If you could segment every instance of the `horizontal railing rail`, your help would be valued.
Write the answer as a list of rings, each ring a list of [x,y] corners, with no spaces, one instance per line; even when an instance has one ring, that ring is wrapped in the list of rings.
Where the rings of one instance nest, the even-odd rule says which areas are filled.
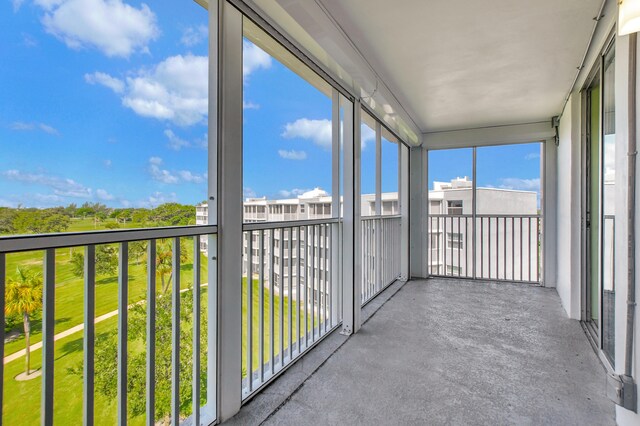
[[[539,283],[541,279],[541,216],[537,214],[479,214],[475,216],[468,214],[456,215],[430,214],[428,220],[428,243],[430,259],[429,264],[430,275]]]
[[[243,224],[243,304],[247,307],[243,314],[243,366],[242,389],[243,399],[247,399],[283,371],[340,323],[340,307],[341,296],[338,261],[340,222],[337,218],[253,224]]]
[[[365,304],[371,300],[401,275],[401,222],[401,216],[396,215],[388,216],[362,216],[361,223],[362,261],[362,275],[361,304]]]
[[[217,233],[217,225],[196,225],[194,226],[184,226],[138,229],[127,229],[45,234],[31,234],[0,237],[0,252],[5,253],[75,247],[96,244],[107,244],[134,241],[203,235]]]
[[[80,413],[83,425],[101,422],[125,424],[133,417],[145,415],[150,425],[157,421],[177,423],[190,417],[193,424],[200,424],[201,415],[209,421],[215,420],[214,403],[207,398],[207,410],[202,411],[201,398],[206,398],[203,390],[216,388],[202,366],[207,364],[207,305],[202,303],[208,283],[203,283],[201,277],[206,262],[202,262],[203,241],[215,244],[217,226],[188,226],[147,229],[101,231],[78,233],[3,237],[0,241],[0,292],[4,295],[11,293],[16,285],[37,287],[40,281],[42,290],[41,325],[42,340],[13,354],[5,354],[4,327],[0,333],[3,343],[1,352],[0,379],[5,385],[7,365],[35,350],[41,350],[41,395],[32,401],[43,401],[32,407],[24,404],[25,409],[40,414],[41,424],[65,423],[53,398],[63,392],[79,392],[83,395]],[[82,331],[81,361],[78,367],[65,365],[65,358],[59,351],[69,351],[69,338]],[[97,395],[105,389],[105,381],[114,380],[116,410],[111,418],[98,417],[111,410],[105,406],[96,406],[115,397],[105,394],[98,400]],[[61,306],[82,305],[77,325],[72,323],[56,330],[61,315],[78,315],[71,312],[56,312]],[[65,286],[75,285],[75,278],[60,278],[61,270],[67,271],[72,260],[78,268],[78,291],[65,290]],[[142,380],[142,405],[129,402],[132,388],[139,385]],[[66,375],[78,374],[83,389],[60,388],[75,382]],[[19,266],[18,275],[9,277],[8,264]],[[100,271],[106,254],[109,258],[109,272]],[[170,408],[158,410],[159,401],[170,401]],[[0,408],[0,418],[5,419],[7,404]],[[116,288],[106,287],[100,282],[116,282]],[[0,321],[5,324],[5,309],[0,309]],[[133,251],[130,243],[145,241]],[[192,272],[182,271],[189,261]],[[132,371],[133,365],[141,367],[143,371]],[[96,331],[98,323],[102,331],[100,337]],[[109,342],[107,335],[113,336],[113,347]],[[168,352],[156,345],[168,345]],[[107,312],[97,316],[97,308]],[[22,407],[10,406],[14,413]],[[33,251],[25,259],[24,251]],[[31,276],[26,269],[36,272]]]

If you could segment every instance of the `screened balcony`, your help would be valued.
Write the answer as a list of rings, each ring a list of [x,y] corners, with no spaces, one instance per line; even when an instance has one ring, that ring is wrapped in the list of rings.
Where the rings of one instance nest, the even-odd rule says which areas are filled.
[[[8,30],[6,67],[0,67],[6,95],[0,94],[0,110],[7,117],[0,127],[0,155],[0,279],[3,329],[0,424],[467,424],[638,424],[636,383],[640,336],[633,289],[640,294],[636,271],[635,125],[636,35],[619,34],[618,9],[635,0],[543,0],[529,4],[495,0],[461,3],[446,2],[202,0],[179,5],[157,2],[59,0],[7,3],[0,20]]]

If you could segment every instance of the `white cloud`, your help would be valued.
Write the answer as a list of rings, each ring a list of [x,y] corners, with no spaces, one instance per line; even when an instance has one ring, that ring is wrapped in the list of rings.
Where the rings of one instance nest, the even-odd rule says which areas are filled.
[[[253,72],[259,69],[267,69],[271,67],[272,63],[271,56],[254,44],[245,40],[243,43],[243,77],[246,78]]]
[[[243,99],[243,109],[259,109],[260,107],[261,106],[257,104],[250,101],[244,101]]]
[[[167,194],[160,192],[155,192],[144,199],[139,201],[135,203],[138,207],[152,208],[165,203],[177,202],[177,196],[175,192]]]
[[[284,127],[285,129],[281,136],[288,139],[292,139],[297,138],[310,140],[317,145],[325,149],[330,150],[332,146],[332,124],[331,120],[325,119],[314,119],[302,118],[290,123],[286,123]],[[361,129],[361,146],[364,150],[368,143],[375,140],[375,131],[363,123]]]
[[[189,55],[184,56],[180,55],[169,57],[151,69],[138,71],[136,76],[127,78],[125,92],[122,101],[123,105],[131,109],[139,115],[169,121],[182,126],[187,126],[202,122],[208,114],[208,57]]]
[[[529,153],[525,155],[525,159],[527,160],[531,160],[538,159],[540,158],[540,154],[538,153]]]
[[[184,147],[189,147],[190,143],[187,141],[178,137],[172,130],[168,129],[163,132],[168,139],[168,147],[176,151],[180,150]]]
[[[304,160],[307,158],[307,154],[305,151],[287,150],[278,150],[278,153],[280,157],[285,159],[292,160]]]
[[[30,122],[15,122],[10,125],[11,130],[22,131],[29,131],[40,130],[48,134],[53,135],[60,135],[59,131],[53,127],[49,125],[44,123]]]
[[[24,0],[12,0],[12,4],[14,13],[18,12],[24,2]]]
[[[146,4],[141,4],[139,8],[132,7],[121,0],[35,0],[37,4],[45,10],[42,22],[46,31],[60,39],[69,47],[73,49],[88,48],[96,48],[108,56],[128,57],[135,51],[147,52],[149,43],[157,38],[160,34],[156,21],[156,16]]]
[[[249,187],[244,187],[243,190],[243,197],[246,198],[256,198],[257,196],[256,192],[251,188]]]
[[[69,178],[64,178],[52,175],[28,173],[13,169],[2,172],[2,176],[9,180],[24,183],[44,186],[53,190],[54,195],[65,197],[82,198],[92,198],[92,190],[89,188]]]
[[[332,134],[331,121],[327,119],[313,119],[301,118],[292,123],[285,124],[285,129],[281,136],[288,139],[298,138],[311,140],[317,145],[325,149],[331,149],[332,143]]]
[[[282,198],[294,198],[299,196],[305,193],[310,191],[310,189],[306,189],[294,188],[290,190],[285,190],[285,189],[278,191],[277,195]]]
[[[103,201],[110,201],[115,199],[115,197],[114,196],[103,189],[97,189],[95,192],[96,198]]]
[[[101,72],[95,72],[91,74],[85,74],[84,77],[85,81],[90,84],[100,84],[112,90],[116,93],[121,93],[124,91],[125,85],[123,81]]]
[[[183,182],[196,183],[201,183],[205,182],[206,178],[207,177],[203,174],[204,175],[195,174],[189,171],[178,171],[178,175]]]
[[[38,41],[32,36],[30,34],[22,32],[23,40],[24,47],[25,46],[29,48],[38,46]]]
[[[200,25],[196,27],[189,27],[184,30],[183,35],[181,39],[181,43],[186,46],[189,47],[195,46],[204,40],[207,40],[208,36],[208,29],[205,25]]]
[[[163,160],[159,157],[149,157],[149,166],[148,170],[153,180],[166,184],[193,183],[199,184],[207,181],[207,174],[197,174],[186,170],[182,170],[175,172],[170,171],[161,167]]]
[[[361,126],[361,145],[362,149],[365,149],[368,143],[374,141],[375,141],[376,134],[375,136],[375,130],[372,129],[367,125],[363,123]]]
[[[531,179],[511,178],[499,178],[500,183],[499,188],[505,189],[518,190],[533,191],[540,192],[540,178]]]

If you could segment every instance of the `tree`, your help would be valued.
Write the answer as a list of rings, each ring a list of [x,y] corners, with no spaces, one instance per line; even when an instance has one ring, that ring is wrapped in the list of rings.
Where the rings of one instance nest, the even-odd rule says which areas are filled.
[[[156,369],[155,388],[156,392],[155,417],[162,424],[168,423],[171,410],[171,343],[172,335],[171,298],[167,295],[161,295],[156,298]],[[180,332],[180,360],[178,364],[180,371],[180,409],[181,419],[191,414],[193,353],[192,333],[187,331],[193,328],[193,292],[189,290],[180,294],[180,328],[186,332]],[[117,397],[117,329],[97,336],[95,350],[95,391],[112,400]],[[128,359],[128,411],[131,418],[143,414],[146,408],[146,352],[144,351],[130,353]],[[132,347],[145,347],[147,337],[146,330],[146,304],[135,304],[129,308],[129,318],[128,339]],[[206,401],[207,352],[206,348],[207,324],[206,311],[203,311],[201,317],[200,351],[201,363],[200,388],[201,397],[200,404]],[[83,366],[81,361],[69,372],[82,376]]]
[[[63,232],[67,230],[70,224],[70,220],[68,216],[57,212],[51,209],[19,209],[15,215],[13,221],[13,228],[15,232],[22,233],[32,233],[36,234],[56,232]]]
[[[173,252],[173,248],[171,240],[161,240],[157,246],[156,261],[156,273],[160,276],[161,282],[161,288],[163,293],[166,293],[173,277],[174,272],[172,262]],[[180,263],[186,262],[188,258],[186,244],[184,240],[180,238]],[[168,279],[164,279],[168,274]]]
[[[14,229],[13,223],[15,216],[15,210],[8,208],[0,208],[0,234],[10,234],[16,231]]]
[[[27,375],[30,374],[30,347],[31,317],[42,308],[43,286],[42,274],[18,265],[15,277],[8,280],[6,289],[5,312],[8,315],[21,315],[23,320],[26,350],[25,357],[25,371]]]
[[[96,275],[112,275],[117,273],[118,267],[118,248],[112,245],[98,245],[96,248],[96,257],[95,261]],[[72,269],[72,273],[77,277],[84,277],[84,253],[80,252],[74,252],[71,257],[70,262]]]

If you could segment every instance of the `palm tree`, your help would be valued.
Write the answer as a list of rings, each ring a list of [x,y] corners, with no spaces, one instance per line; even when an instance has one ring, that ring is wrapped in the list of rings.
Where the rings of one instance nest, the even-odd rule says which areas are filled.
[[[26,375],[30,374],[30,316],[42,308],[43,286],[42,275],[38,272],[19,266],[18,265],[15,277],[9,279],[7,283],[5,305],[5,313],[8,315],[21,315],[23,319],[26,349],[25,359],[26,371]]]

